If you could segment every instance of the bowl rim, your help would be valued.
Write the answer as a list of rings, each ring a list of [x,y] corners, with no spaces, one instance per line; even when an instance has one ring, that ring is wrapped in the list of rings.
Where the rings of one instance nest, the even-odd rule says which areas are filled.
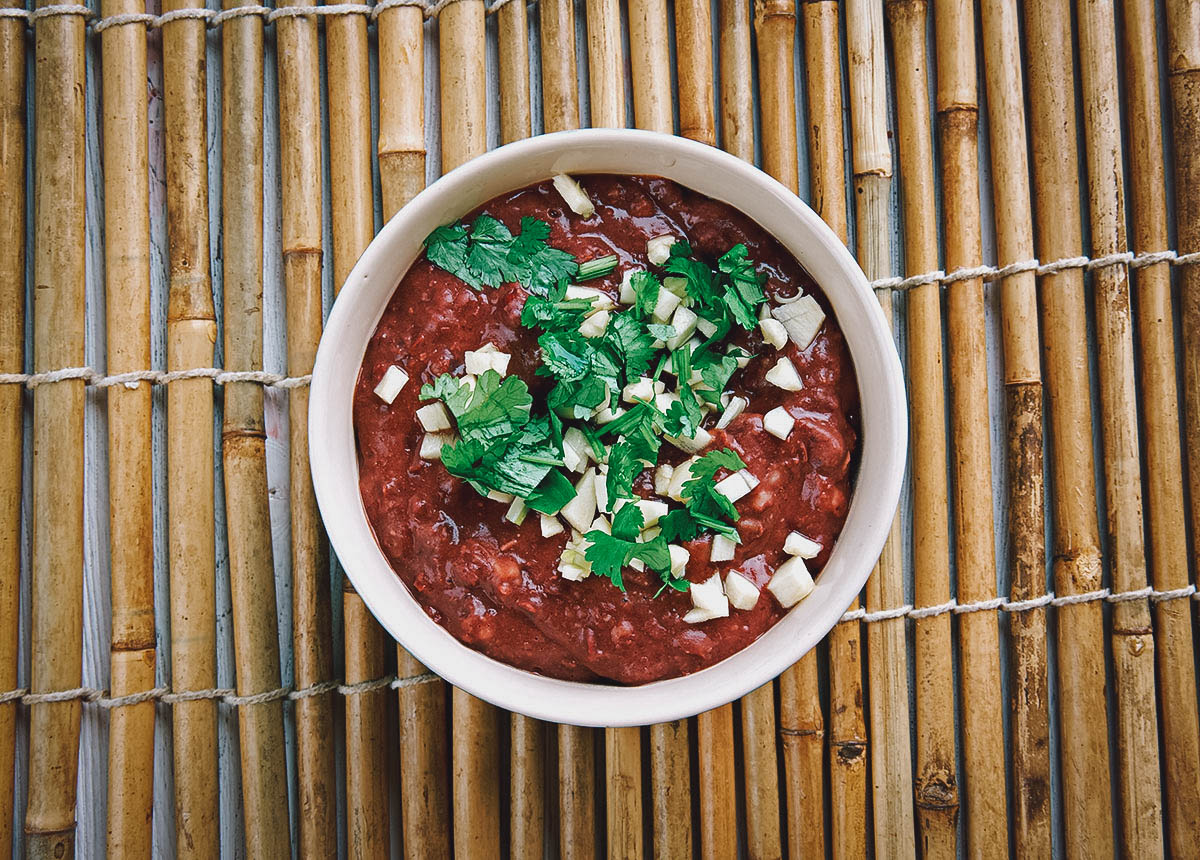
[[[544,720],[584,726],[635,726],[688,717],[734,700],[778,676],[819,642],[859,595],[888,536],[899,499],[907,455],[907,410],[902,372],[891,329],[860,267],[836,235],[799,197],[753,165],[714,147],[662,133],[622,129],[585,129],[538,136],[499,147],[452,170],[428,186],[386,223],[358,260],[331,309],[314,363],[309,402],[309,453],[314,490],[332,548],[362,600],[390,634],[429,669],[461,689],[502,708]],[[552,172],[632,174],[656,173],[737,208],[768,231],[814,276],[839,317],[859,382],[861,419],[859,466],[844,528],[826,565],[813,593],[753,642],[724,660],[692,674],[636,686],[566,681],[519,669],[473,650],[429,618],[390,565],[374,537],[360,496],[352,412],[353,393],[367,344],[400,279],[420,251],[420,242],[434,227],[460,217],[498,194],[481,191],[528,163],[552,162]],[[744,192],[716,193],[701,187],[712,175],[730,189],[745,187],[749,208],[795,221],[777,224],[725,199]],[[578,159],[651,161],[661,168],[594,169],[558,166]],[[675,178],[681,173],[695,174],[696,183]],[[509,184],[508,191],[523,187],[534,180]],[[801,238],[814,244],[797,248]]]

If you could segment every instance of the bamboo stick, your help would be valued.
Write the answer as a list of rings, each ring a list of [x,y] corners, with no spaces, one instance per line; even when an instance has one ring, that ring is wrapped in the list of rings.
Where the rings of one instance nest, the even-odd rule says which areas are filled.
[[[35,76],[34,255],[34,372],[85,364],[85,182],[85,23],[79,15],[40,18],[34,25]],[[39,386],[33,391],[33,452],[31,690],[37,694],[79,687],[82,658],[84,381],[69,380]],[[31,705],[29,716],[29,790],[25,820],[27,857],[34,858],[68,856],[74,853],[76,785],[81,707],[78,700]]]
[[[997,596],[993,533],[985,312],[982,281],[978,280],[952,282],[947,296],[953,445],[957,596],[962,603],[990,600]],[[936,44],[938,67],[937,112],[941,152],[946,270],[982,266],[981,223],[978,172],[978,108],[974,5],[966,0],[939,0],[935,4]],[[990,613],[965,613],[959,619],[963,770],[961,782],[965,793],[967,852],[974,857],[1007,850],[1006,781],[998,618]]]
[[[774,683],[767,683],[746,695],[740,701],[742,713],[742,752],[743,756],[747,853],[750,858],[773,858],[783,856],[782,837],[780,826],[780,808],[778,762],[775,727],[776,721]]]
[[[779,731],[782,743],[786,785],[787,819],[794,824],[788,828],[789,852],[792,856],[824,856],[824,827],[803,826],[799,823],[823,821],[824,726],[818,682],[817,656],[814,650],[805,656],[779,678],[780,700]],[[760,109],[762,116],[764,169],[791,190],[798,191],[798,179],[794,69],[796,17],[795,0],[756,0],[754,8],[759,60]],[[750,710],[766,718],[768,712],[760,708]],[[771,780],[769,769],[762,773],[769,785]],[[751,771],[749,775],[758,780],[759,774]]]
[[[108,28],[101,36],[104,89],[103,132],[107,370],[113,374],[150,368],[150,250],[146,35],[142,23]],[[139,382],[134,387],[114,386],[108,390],[109,494],[112,623],[110,661],[112,695],[126,695],[154,688],[156,659],[151,482],[145,478],[152,472],[150,382]],[[112,710],[109,728],[107,851],[111,856],[150,857],[153,781],[145,777],[153,772],[155,705],[151,701]],[[145,6],[133,0],[109,0],[100,6],[105,16],[140,12]]]
[[[680,132],[683,136],[711,145],[716,145],[716,134],[714,109],[712,38],[712,23],[710,3],[706,0],[675,0],[675,29],[680,125]]]
[[[372,178],[370,160],[371,139],[367,23],[363,15],[330,16],[326,24],[326,73],[328,89],[330,186],[335,290],[339,290],[374,234]],[[387,743],[385,689],[378,688],[346,696],[346,785],[348,851],[351,856],[385,856],[389,850],[387,770],[376,765],[379,752]],[[388,671],[383,633],[347,577],[343,581],[343,600],[346,683],[351,685],[381,677]]]
[[[1132,320],[1127,268],[1122,265],[1098,269],[1092,274],[1095,305],[1107,519],[1111,545],[1112,588],[1123,593],[1147,587]],[[1154,658],[1155,646],[1148,600],[1120,602],[1113,607],[1111,643],[1114,663],[1121,817],[1120,850],[1125,856],[1156,856],[1163,851]],[[1117,70],[1115,13],[1111,0],[1079,0],[1077,9],[1093,256],[1124,252],[1127,246]]]
[[[498,36],[500,103],[500,128],[501,142],[506,143],[527,137],[531,134],[531,102],[529,76],[528,28],[525,2],[507,2],[496,12]]]
[[[622,39],[620,0],[586,0],[586,11],[588,42],[590,122],[593,127],[626,127],[624,61]]]
[[[282,214],[282,240],[287,319],[288,372],[292,377],[311,373],[322,326],[322,232],[320,80],[317,20],[313,17],[287,17],[277,23]],[[295,388],[289,394],[290,499],[292,548],[294,669],[296,687],[301,689],[333,680],[331,603],[328,553],[310,477],[308,449],[308,388]],[[299,852],[302,857],[331,856],[337,852],[336,801],[337,797],[333,737],[333,693],[329,692],[297,700],[295,706],[299,811]]]
[[[631,0],[628,4],[629,28],[629,46],[631,62],[635,127],[669,134],[673,132],[673,107],[669,61],[669,39],[666,0]]]
[[[868,278],[874,279],[890,275],[889,208],[892,168],[888,139],[882,3],[871,0],[851,0],[846,7],[854,181],[858,220],[858,255]],[[912,780],[904,619],[888,619],[867,625],[870,715],[875,851],[879,857],[909,857],[915,855]],[[868,613],[904,604],[899,516],[895,517],[882,554],[866,587],[866,608]],[[876,293],[887,320],[892,318],[892,293],[882,289]]]
[[[700,806],[698,821],[700,834],[700,856],[704,858],[722,858],[736,855],[737,840],[736,789],[735,765],[733,751],[735,747],[732,705],[726,705],[697,715],[698,770]]]
[[[0,186],[7,190],[0,202],[0,246],[10,250],[0,258],[0,373],[20,373],[24,368],[25,283],[25,157],[26,135],[25,94],[25,22],[18,18],[0,19]],[[22,387],[18,385],[1,385],[0,390],[0,690],[14,690],[18,683],[19,590],[21,551],[20,529],[23,457]],[[0,847],[13,845],[14,768],[17,701],[0,705]],[[16,8],[18,0],[3,0],[0,8]]]
[[[1057,594],[1086,593],[1100,588],[1102,572],[1094,484],[1083,273],[1078,268],[1042,278],[1042,312],[1053,446],[1054,573]],[[1109,774],[1102,608],[1098,602],[1061,607],[1058,618],[1059,663],[1072,669],[1059,675],[1059,703],[1062,738],[1065,846],[1069,856],[1106,856],[1113,852],[1112,815],[1109,804]],[[1065,2],[1049,1],[1026,9],[1027,60],[1030,71],[1032,146],[1036,199],[1037,252],[1041,259],[1050,260],[1080,255],[1082,247],[1071,56],[1070,8]]]
[[[538,720],[513,713],[511,733],[510,768],[510,845],[511,855],[517,857],[542,857],[545,849],[544,838],[545,809],[544,798],[545,738],[546,724]]]
[[[650,729],[650,764],[653,799],[651,814],[652,818],[653,854],[658,857],[691,857],[692,851],[690,753],[688,739],[688,724],[685,719],[652,725]]]
[[[861,639],[859,621],[838,623],[830,633],[828,659],[830,699],[829,711],[830,841],[834,857],[866,857],[866,820],[867,736],[863,709]],[[814,209],[845,243],[847,239],[844,160],[842,83],[837,2],[818,0],[802,4],[809,123],[810,201]],[[849,609],[858,609],[857,598]]]
[[[559,851],[564,860],[589,860],[597,855],[595,824],[595,752],[596,732],[590,729],[560,724],[557,728],[558,745],[559,817]]]
[[[643,857],[643,835],[641,773],[641,736],[639,727],[609,728],[605,730],[607,832],[608,855],[609,859]]]
[[[217,333],[209,267],[206,52],[206,28],[204,20],[175,19],[163,26],[163,47],[167,217],[169,249],[168,369],[175,370],[212,366]],[[216,685],[215,551],[214,546],[213,385],[208,379],[174,381],[167,389],[168,494],[171,619],[171,678],[174,691],[213,689]],[[176,852],[180,858],[209,858],[219,853],[216,701],[199,700],[172,705],[174,756]],[[170,0],[163,5],[164,13],[190,7],[199,0]]]
[[[1181,254],[1200,252],[1200,3],[1195,0],[1168,0],[1165,7],[1167,72],[1172,104],[1172,136],[1175,166],[1177,251]],[[1188,473],[1193,559],[1200,558],[1200,491],[1200,265],[1192,264],[1181,267],[1179,279],[1183,342],[1184,440]]]
[[[910,422],[913,493],[914,603],[920,607],[945,604],[950,598],[945,402],[940,285],[928,284],[912,289],[907,296]],[[915,798],[923,857],[957,857],[959,804],[955,744],[955,718],[950,614],[941,614],[914,621],[916,731]],[[928,93],[926,32],[927,4],[924,0],[885,0],[893,44],[900,168],[904,178],[903,202],[905,265],[910,276],[939,268],[937,222],[928,215],[936,210],[933,168],[933,146]]]
[[[499,772],[496,709],[456,688],[452,700],[453,747],[452,752],[454,831],[454,853],[474,857],[499,856]],[[486,151],[486,132],[484,59],[485,29],[483,0],[459,0],[443,8],[439,16],[441,104],[441,159],[445,172]]]
[[[412,6],[399,6],[382,10],[378,19],[379,83],[379,130],[378,153],[384,220],[388,220],[424,187],[426,158],[424,128],[424,38],[422,9]]]
[[[749,0],[719,0],[718,15],[720,73],[721,147],[748,162],[754,162],[754,130],[751,58],[751,36]]]
[[[222,204],[224,307],[224,352],[226,367],[233,370],[260,370],[262,365],[262,196],[263,20],[252,15],[229,20],[222,27]],[[240,695],[251,695],[277,689],[281,682],[274,576],[268,503],[262,387],[252,383],[234,383],[225,387],[222,441],[237,684]],[[290,852],[282,704],[277,701],[239,707],[239,725],[246,850],[251,857]],[[232,0],[225,8],[234,8],[241,0]]]
[[[1184,589],[1188,584],[1187,546],[1175,370],[1174,311],[1172,304],[1169,264],[1162,263],[1136,270],[1138,333],[1141,347],[1140,362],[1151,569],[1156,590]],[[1194,813],[1200,806],[1200,731],[1195,694],[1196,676],[1191,656],[1192,620],[1184,601],[1161,601],[1154,607],[1165,784],[1167,854],[1179,856],[1200,843],[1200,820]],[[1124,7],[1124,48],[1132,188],[1133,250],[1139,254],[1169,248],[1156,34],[1157,12],[1153,2],[1135,0]]]
[[[546,133],[579,128],[579,108],[575,50],[575,30],[573,0],[546,0],[538,5],[541,46],[543,117],[544,129]]]
[[[1010,486],[1008,535],[1012,600],[1030,600],[1045,593],[1045,565],[1042,428],[1042,389],[1035,276],[1028,272],[1009,276],[1000,282],[1007,429],[1007,463]],[[1032,220],[1018,13],[1015,0],[984,0],[981,7],[992,167],[994,175],[1007,177],[993,189],[998,261],[1001,266],[1033,258]],[[1045,857],[1052,851],[1051,833],[1049,731],[1045,609],[1039,608],[1009,615],[1013,666],[1011,691],[1014,798],[1014,847],[1017,857]],[[966,172],[974,178],[978,173],[973,166]]]

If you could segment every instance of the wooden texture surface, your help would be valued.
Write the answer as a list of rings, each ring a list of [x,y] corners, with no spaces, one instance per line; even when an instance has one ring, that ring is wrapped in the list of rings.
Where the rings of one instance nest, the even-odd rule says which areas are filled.
[[[976,278],[878,292],[906,363],[913,424],[910,492],[862,604],[868,612],[1006,597],[1035,606],[849,620],[779,681],[692,720],[610,731],[547,726],[452,691],[384,637],[327,553],[307,473],[307,390],[201,378],[101,387],[75,379],[0,388],[0,689],[142,691],[317,689],[292,703],[218,704],[213,694],[169,704],[0,703],[0,843],[29,856],[196,856],[378,856],[747,857],[1005,855],[1029,856],[1186,855],[1197,842],[1200,758],[1192,562],[1199,478],[1196,266],[1163,262]],[[757,163],[809,202],[875,278],[1125,251],[1199,251],[1200,2],[1150,1],[784,0],[514,0],[490,11],[481,0],[453,0],[427,19],[416,5],[325,15],[178,17],[147,34],[137,20],[95,32],[73,13],[0,19],[0,235],[3,239],[0,374],[90,366],[101,372],[217,366],[301,376],[310,369],[329,302],[373,231],[436,176],[500,143],[577,126],[633,125],[686,135]],[[1094,589],[1133,592],[1147,585],[1167,594],[1105,604]],[[124,0],[105,0],[95,16],[142,11]],[[1078,602],[1049,608],[1039,601],[1049,588]],[[195,0],[167,0],[161,11],[196,10]],[[330,686],[379,681],[353,693]]]

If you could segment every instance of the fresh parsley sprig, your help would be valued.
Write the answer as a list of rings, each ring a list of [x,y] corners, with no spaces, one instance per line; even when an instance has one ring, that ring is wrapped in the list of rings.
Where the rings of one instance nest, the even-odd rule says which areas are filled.
[[[435,229],[425,240],[426,256],[430,262],[460,279],[476,290],[513,282],[519,283],[532,293],[546,295],[561,282],[576,277],[579,268],[575,258],[567,252],[547,245],[551,227],[544,222],[530,217],[522,217],[519,235],[514,235],[502,222],[488,215],[479,215],[469,229],[460,222]]]

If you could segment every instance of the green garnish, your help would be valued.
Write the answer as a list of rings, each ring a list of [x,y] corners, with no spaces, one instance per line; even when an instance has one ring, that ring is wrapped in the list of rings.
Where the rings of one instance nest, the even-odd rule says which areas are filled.
[[[619,259],[615,254],[611,254],[580,263],[576,280],[583,281],[605,276],[615,270]]]
[[[643,541],[643,516],[634,487],[645,470],[656,466],[664,439],[698,442],[707,411],[721,409],[722,399],[746,352],[725,344],[733,327],[756,328],[765,281],[743,245],[735,245],[711,266],[695,258],[687,241],[673,243],[662,280],[648,271],[630,275],[631,304],[615,306],[609,294],[586,286],[568,291],[568,284],[612,274],[619,261],[614,253],[579,263],[569,254],[546,244],[551,228],[537,219],[523,217],[517,236],[495,218],[480,214],[470,226],[458,223],[436,229],[426,240],[427,260],[478,290],[517,281],[529,292],[520,316],[521,326],[536,333],[544,403],[535,404],[526,381],[487,370],[471,385],[446,373],[421,388],[422,398],[443,400],[457,424],[458,441],[442,445],[441,458],[446,469],[485,496],[494,490],[518,496],[534,511],[553,516],[576,497],[573,477],[565,464],[583,472],[589,458],[608,467],[596,476],[612,510],[611,531],[594,527],[568,545],[571,567],[583,565],[624,591],[623,569],[636,559],[662,579],[662,589],[688,590],[687,579],[671,575],[671,546],[714,532],[738,541],[736,507],[716,489],[716,474],[746,468],[738,453],[728,448],[711,451],[689,462],[689,476],[680,493],[683,503],[658,517],[658,535]],[[684,342],[676,325],[707,332]],[[574,443],[564,455],[564,431],[573,428]],[[690,310],[681,323],[675,313],[676,301]],[[657,394],[674,376],[674,388]],[[627,386],[640,393],[622,399]],[[579,450],[581,433],[589,450]]]
[[[426,255],[430,262],[462,280],[477,291],[486,286],[497,287],[503,283],[518,282],[533,294],[546,294],[560,282],[576,275],[579,267],[571,254],[547,245],[551,227],[544,222],[530,217],[522,217],[520,234],[515,237],[503,223],[487,215],[479,215],[469,230],[460,222],[437,228],[425,240]]]

